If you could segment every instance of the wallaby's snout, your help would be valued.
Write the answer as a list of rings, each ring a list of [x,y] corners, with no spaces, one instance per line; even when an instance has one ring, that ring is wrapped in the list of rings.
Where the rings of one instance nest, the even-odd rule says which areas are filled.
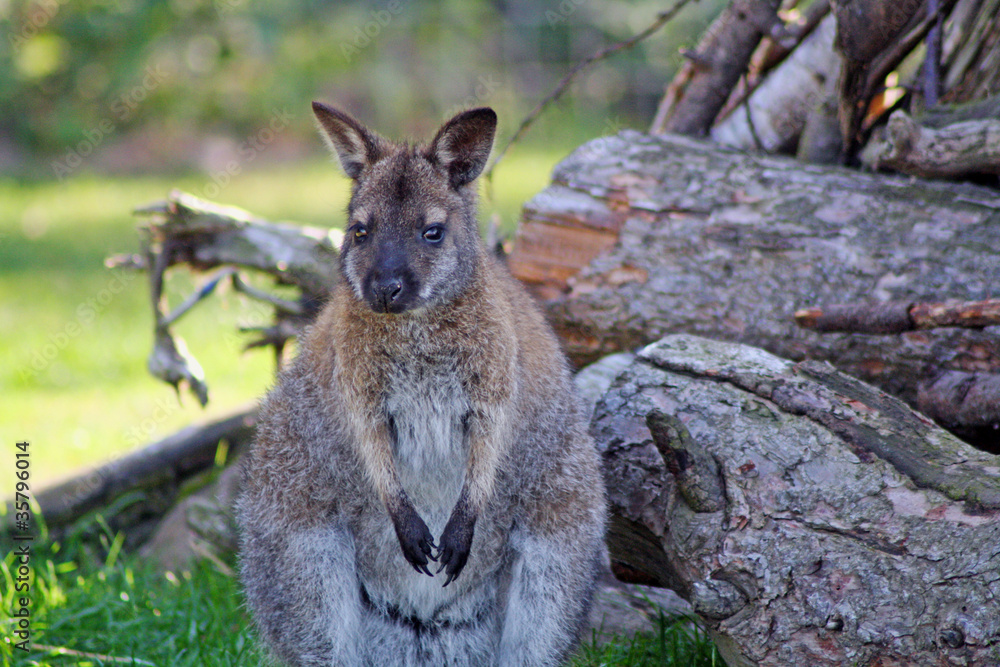
[[[370,303],[375,311],[394,312],[398,312],[404,300],[399,298],[403,291],[403,283],[401,278],[394,275],[388,276],[380,276],[373,279],[371,289]]]
[[[407,266],[405,254],[402,249],[389,248],[378,254],[376,263],[366,277],[364,293],[367,303],[374,311],[382,313],[400,313],[408,309],[414,301],[413,297],[419,290],[414,274]]]

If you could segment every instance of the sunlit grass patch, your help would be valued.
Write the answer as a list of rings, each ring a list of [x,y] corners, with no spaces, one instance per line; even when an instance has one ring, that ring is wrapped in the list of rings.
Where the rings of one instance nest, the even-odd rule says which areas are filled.
[[[28,664],[44,667],[122,665],[194,666],[253,666],[267,664],[256,644],[250,624],[242,608],[236,580],[202,564],[187,571],[162,573],[137,560],[116,558],[109,547],[107,561],[99,565],[81,565],[47,549],[33,555],[31,579],[29,583],[31,636],[26,653],[8,641],[0,642],[0,661],[4,666]],[[12,588],[14,559],[9,555],[0,566],[3,607],[0,611],[0,623],[5,627],[4,638],[11,638],[10,627],[18,620],[11,617],[15,595],[23,595]]]

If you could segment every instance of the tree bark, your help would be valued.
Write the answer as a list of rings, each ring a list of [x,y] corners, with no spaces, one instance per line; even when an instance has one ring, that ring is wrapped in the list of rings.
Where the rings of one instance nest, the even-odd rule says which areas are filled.
[[[755,348],[676,334],[644,349],[596,407],[592,428],[604,460],[613,512],[608,540],[614,571],[625,579],[671,587],[687,600],[710,629],[729,667],[776,665],[988,665],[1000,660],[1000,459],[970,447],[892,397],[818,362],[791,363]]]
[[[994,191],[969,185],[937,183],[802,164],[790,159],[734,153],[695,139],[628,132],[587,143],[555,168],[552,185],[528,203],[509,264],[515,275],[534,286],[575,364],[586,363],[611,352],[632,349],[676,331],[756,345],[788,359],[822,359],[915,405],[918,383],[940,370],[1000,372],[1000,340],[995,327],[976,329],[948,328],[910,332],[891,337],[812,332],[797,327],[793,314],[800,309],[839,303],[983,300],[994,296],[1000,280],[1000,201]]]
[[[944,91],[943,102],[958,103],[988,98],[1000,92],[1000,24],[996,20],[1000,7],[1000,0],[959,0],[945,25],[943,49]]]

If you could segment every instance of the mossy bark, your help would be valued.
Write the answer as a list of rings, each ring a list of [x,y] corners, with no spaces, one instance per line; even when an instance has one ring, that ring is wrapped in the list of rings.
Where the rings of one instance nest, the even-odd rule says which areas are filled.
[[[609,543],[614,570],[627,579],[673,587],[710,626],[729,665],[1000,665],[1000,458],[971,448],[893,398],[824,364],[789,362],[756,348],[677,334],[645,348],[597,405],[592,428],[604,460],[613,513]]]

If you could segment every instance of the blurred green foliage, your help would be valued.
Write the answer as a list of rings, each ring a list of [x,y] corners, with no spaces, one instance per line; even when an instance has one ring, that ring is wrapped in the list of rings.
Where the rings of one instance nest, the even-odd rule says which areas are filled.
[[[552,87],[571,65],[599,48],[629,36],[648,24],[667,3],[584,0],[538,3],[521,0],[378,0],[344,3],[286,0],[263,3],[246,0],[76,0],[0,0],[0,26],[6,37],[0,44],[0,170],[33,161],[46,165],[42,175],[65,177],[80,163],[132,171],[204,167],[210,136],[249,137],[283,109],[294,117],[284,142],[315,146],[308,101],[319,97],[343,106],[389,135],[424,135],[448,113],[472,104],[492,104],[510,126]],[[556,134],[578,141],[602,131],[647,124],[659,95],[679,62],[678,47],[689,46],[721,2],[694,3],[661,33],[633,50],[596,66],[572,90],[558,120],[539,131],[546,139]],[[90,157],[114,148],[148,159],[98,161]],[[70,164],[63,174],[50,163],[54,158]]]

